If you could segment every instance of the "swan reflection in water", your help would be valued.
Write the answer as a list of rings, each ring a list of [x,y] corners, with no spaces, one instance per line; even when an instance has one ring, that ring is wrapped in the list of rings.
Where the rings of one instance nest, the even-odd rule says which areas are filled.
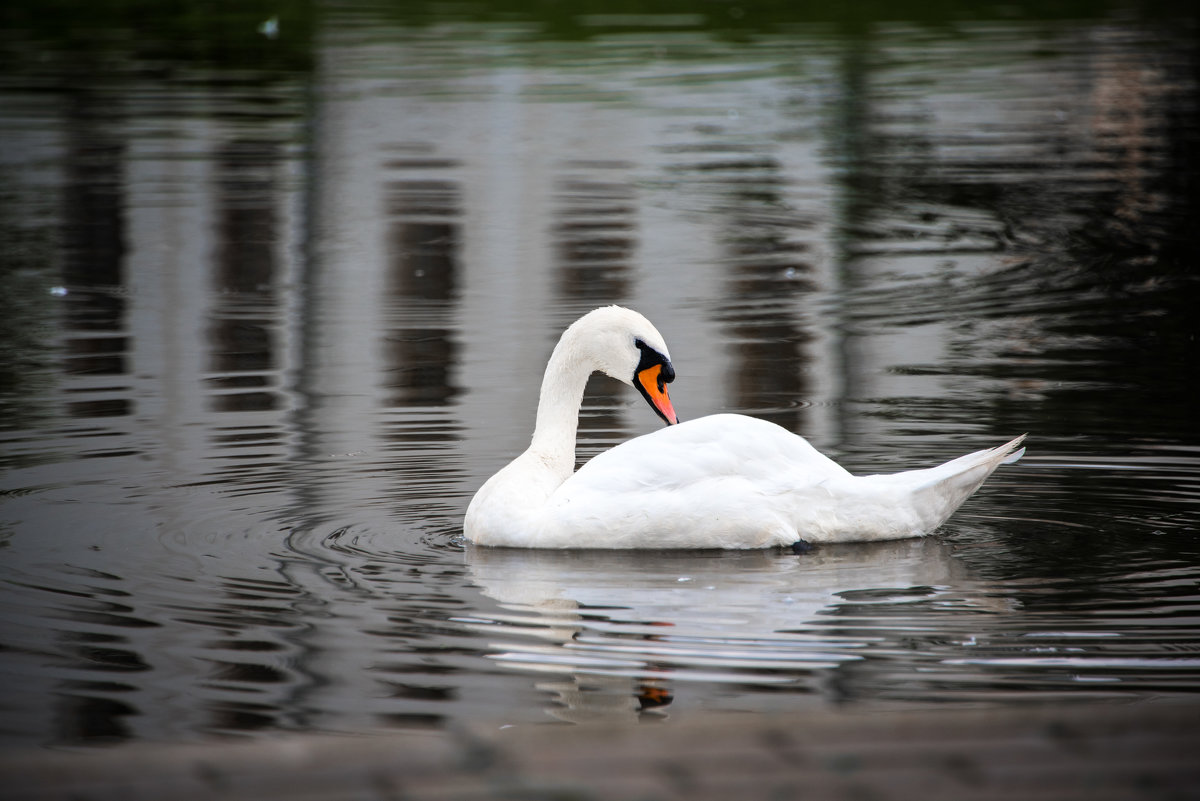
[[[888,655],[924,637],[945,638],[947,626],[962,625],[964,611],[974,627],[1010,602],[970,578],[966,567],[941,540],[931,538],[878,543],[828,545],[799,556],[776,551],[558,551],[467,546],[465,557],[472,579],[503,610],[457,621],[489,637],[490,658],[516,669],[563,676],[535,686],[555,697],[551,715],[575,722],[657,716],[691,682],[725,682],[758,689],[836,695],[836,676],[868,663],[886,671]]]

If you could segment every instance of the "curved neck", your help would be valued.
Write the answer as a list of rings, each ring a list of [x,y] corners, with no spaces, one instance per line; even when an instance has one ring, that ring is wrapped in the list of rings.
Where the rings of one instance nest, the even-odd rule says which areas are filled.
[[[556,346],[548,362],[541,385],[535,427],[529,451],[535,453],[549,466],[561,474],[564,481],[574,470],[576,438],[580,408],[588,379],[593,367],[579,358],[568,331]]]

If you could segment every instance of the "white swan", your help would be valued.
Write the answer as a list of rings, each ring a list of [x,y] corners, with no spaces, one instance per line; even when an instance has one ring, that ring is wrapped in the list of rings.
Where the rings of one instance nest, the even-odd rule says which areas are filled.
[[[656,328],[638,312],[615,306],[594,310],[570,325],[551,354],[542,382],[534,432],[529,448],[491,478],[477,491],[466,512],[464,530],[467,538],[480,545],[549,548],[759,548],[809,543],[888,540],[927,535],[942,524],[1000,464],[1019,460],[1023,435],[997,448],[975,452],[934,468],[887,475],[855,477],[811,446],[805,439],[767,421],[735,414],[719,414],[679,424],[665,386],[676,376],[665,344]],[[636,387],[669,426],[604,451],[573,473],[578,415],[588,376],[596,370]]]

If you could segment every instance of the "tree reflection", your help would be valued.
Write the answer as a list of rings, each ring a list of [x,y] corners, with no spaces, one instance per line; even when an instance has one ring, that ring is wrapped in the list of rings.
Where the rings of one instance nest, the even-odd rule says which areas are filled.
[[[553,230],[555,281],[559,302],[563,307],[585,310],[601,306],[627,302],[630,285],[631,264],[637,246],[636,223],[637,206],[634,188],[626,176],[631,165],[618,162],[570,162],[559,184],[554,203],[556,218]],[[585,440],[600,440],[601,446],[587,444],[579,457],[582,462],[593,453],[625,439],[620,410],[626,388],[606,377],[596,375],[587,385],[580,415],[579,432]]]
[[[443,177],[405,177],[388,181],[386,211],[389,222],[389,241],[386,290],[396,312],[395,325],[385,334],[383,386],[390,391],[389,406],[442,405],[447,403],[458,393],[451,378],[457,357],[457,347],[453,339],[451,314],[458,287],[461,203],[459,183]],[[390,168],[407,173],[430,171],[437,173],[455,165],[418,159],[393,162]]]
[[[278,325],[276,287],[279,258],[276,250],[282,238],[276,211],[279,189],[275,175],[283,159],[281,143],[273,140],[243,140],[228,141],[216,158],[218,181],[217,251],[213,270],[214,304],[209,331],[212,374],[207,381],[213,392],[209,399],[215,411],[266,411],[277,408],[281,400],[272,389],[278,364],[277,345],[273,332]]]
[[[68,288],[70,301],[65,304],[65,372],[79,376],[112,378],[127,375],[130,342],[126,331],[125,260],[127,251],[126,228],[125,144],[112,127],[117,119],[112,106],[95,93],[86,89],[71,94],[65,156],[68,188],[64,195],[61,229],[62,233],[63,284]],[[132,413],[133,407],[127,387],[99,386],[94,383],[77,387],[84,393],[66,404],[73,417],[123,417]]]
[[[810,359],[804,348],[813,338],[800,310],[804,297],[815,289],[809,243],[804,238],[813,221],[793,209],[787,192],[791,178],[781,161],[770,154],[771,146],[728,141],[692,145],[689,161],[677,168],[709,192],[722,225],[721,240],[725,292],[717,312],[733,351],[730,406],[780,424],[791,431],[803,431],[801,402],[810,394],[806,369]]]

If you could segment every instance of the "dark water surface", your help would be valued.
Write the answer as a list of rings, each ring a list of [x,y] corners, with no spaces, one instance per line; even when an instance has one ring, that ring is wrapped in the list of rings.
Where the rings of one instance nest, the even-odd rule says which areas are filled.
[[[1032,19],[1015,10],[988,20],[753,20],[753,5],[711,13],[397,16],[359,4],[121,25],[103,16],[55,28],[18,4],[0,41],[0,742],[7,747],[323,731],[650,718],[668,721],[703,712],[954,703],[1129,702],[1200,692],[1200,460],[1197,239],[1197,35],[1194,16]],[[461,539],[461,516],[475,488],[528,442],[541,369],[559,330],[583,311],[614,301],[643,310],[666,336],[680,376],[671,390],[682,418],[733,409],[797,430],[855,472],[919,467],[1029,432],[1027,458],[1001,471],[933,539],[820,549],[814,553],[546,553],[471,549]],[[632,390],[597,379],[583,409],[580,458],[658,425]]]

